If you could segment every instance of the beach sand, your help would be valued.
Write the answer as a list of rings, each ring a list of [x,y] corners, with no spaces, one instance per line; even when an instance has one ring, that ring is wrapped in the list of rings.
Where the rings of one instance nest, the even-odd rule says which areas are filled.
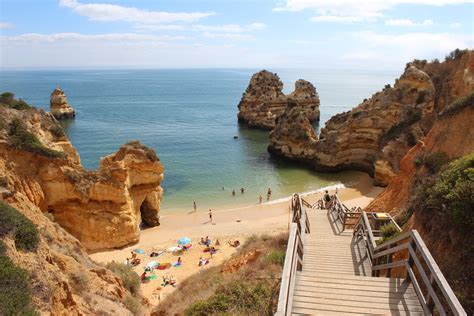
[[[149,300],[152,305],[156,305],[167,295],[176,289],[170,286],[161,287],[162,276],[174,276],[177,280],[177,289],[179,289],[179,282],[193,274],[219,264],[230,257],[237,250],[228,245],[228,240],[238,240],[242,243],[252,234],[275,234],[287,231],[290,219],[289,198],[266,203],[233,209],[221,210],[213,210],[213,224],[209,222],[208,210],[197,210],[197,212],[167,215],[162,217],[160,226],[143,230],[138,244],[122,249],[91,254],[92,259],[101,263],[106,263],[111,261],[124,262],[127,257],[131,257],[131,251],[138,248],[144,250],[146,254],[138,255],[142,263],[133,269],[139,274],[143,273],[145,265],[151,261],[175,263],[179,256],[166,252],[158,257],[150,258],[149,254],[153,251],[165,250],[170,247],[177,246],[177,240],[183,236],[191,238],[193,247],[181,256],[183,264],[180,268],[172,267],[166,270],[155,270],[153,273],[157,278],[141,285],[142,294]],[[364,208],[368,203],[383,190],[372,186],[372,178],[365,176],[349,187],[338,186],[338,196],[348,207],[359,206]],[[204,246],[198,245],[200,238],[208,235],[213,245],[217,239],[220,243],[219,250],[213,257],[208,265],[202,267],[198,266],[199,257],[210,258],[209,253],[203,253]],[[321,192],[315,192],[302,195],[307,202],[314,203],[324,195],[323,189]],[[328,190],[333,194],[335,186]]]

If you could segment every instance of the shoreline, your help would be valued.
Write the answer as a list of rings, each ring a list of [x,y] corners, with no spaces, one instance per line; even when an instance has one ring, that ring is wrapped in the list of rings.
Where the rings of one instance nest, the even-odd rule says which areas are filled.
[[[166,270],[156,270],[152,273],[157,278],[141,285],[141,291],[144,297],[148,299],[153,307],[160,303],[162,298],[179,288],[179,282],[204,269],[218,265],[232,256],[236,250],[228,245],[228,240],[239,240],[242,244],[252,235],[260,235],[264,234],[273,235],[287,231],[290,220],[290,208],[289,201],[291,196],[260,204],[213,211],[213,224],[210,223],[207,211],[203,212],[181,213],[169,214],[161,217],[161,226],[141,230],[140,241],[136,244],[120,249],[90,253],[90,257],[95,261],[104,264],[112,261],[124,262],[134,249],[142,249],[146,253],[138,256],[141,260],[140,264],[132,269],[139,274],[143,273],[145,265],[151,261],[174,263],[178,257],[182,256],[183,266],[179,268],[172,267]],[[310,203],[314,203],[322,197],[325,190],[329,190],[332,194],[337,187],[339,197],[348,207],[357,206],[365,207],[384,189],[373,186],[372,179],[366,175],[350,186],[339,184],[319,189],[315,192],[308,192],[300,194]],[[208,265],[200,267],[196,264],[200,257],[208,257],[208,253],[203,253],[204,246],[198,245],[199,238],[207,236],[214,242],[219,239],[220,246],[216,246],[219,250],[210,260]],[[193,246],[191,250],[181,255],[175,255],[166,252],[158,257],[150,257],[149,252],[154,251],[164,250],[177,245],[177,240],[182,237],[189,237]],[[178,282],[177,288],[160,286],[162,276],[175,276]]]

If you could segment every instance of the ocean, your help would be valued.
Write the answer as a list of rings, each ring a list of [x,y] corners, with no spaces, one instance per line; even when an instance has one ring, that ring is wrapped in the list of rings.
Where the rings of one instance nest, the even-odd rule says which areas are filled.
[[[0,76],[0,92],[9,91],[33,105],[48,110],[50,94],[56,86],[61,86],[67,95],[69,102],[76,110],[76,119],[62,123],[69,138],[80,154],[82,163],[88,169],[96,169],[100,158],[116,151],[123,143],[136,139],[155,149],[165,167],[164,196],[161,209],[163,213],[191,211],[195,200],[199,211],[230,208],[258,203],[259,193],[265,198],[268,187],[273,189],[272,199],[284,198],[294,192],[308,192],[339,183],[351,183],[360,175],[356,172],[342,172],[334,174],[318,173],[298,164],[273,158],[267,152],[268,132],[246,128],[237,124],[237,105],[249,82],[250,76],[259,69],[186,69],[156,70],[63,70],[1,71]],[[358,71],[326,69],[268,69],[279,74],[284,84],[284,92],[291,92],[297,79],[307,79],[315,85],[321,100],[321,122],[314,127],[318,129],[334,114],[349,110],[388,84],[392,84],[398,73],[387,71]],[[244,194],[239,193],[242,186],[246,189]],[[237,192],[235,197],[230,193],[234,188]]]

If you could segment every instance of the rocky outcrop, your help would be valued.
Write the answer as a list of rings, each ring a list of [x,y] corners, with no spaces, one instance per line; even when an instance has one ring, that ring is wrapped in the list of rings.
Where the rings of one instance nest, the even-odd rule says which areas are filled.
[[[26,192],[17,191],[7,196],[3,194],[4,202],[14,207],[31,221],[37,227],[39,234],[39,243],[34,251],[24,251],[17,249],[12,237],[8,235],[0,240],[6,245],[6,255],[18,266],[28,271],[32,292],[32,298],[35,310],[41,315],[133,315],[123,303],[130,294],[124,285],[123,281],[107,269],[92,261],[79,241],[45,215],[36,204],[32,203]],[[4,160],[0,160],[0,169],[3,175],[8,174],[10,189],[13,185],[11,173],[4,173],[9,163]]]
[[[430,130],[439,113],[460,96],[464,96],[474,90],[474,68],[472,51],[465,51],[442,63],[436,62],[416,61],[409,63],[401,77],[396,80],[394,87],[387,86],[382,90],[350,111],[336,115],[330,119],[317,138],[309,120],[302,117],[306,115],[301,106],[299,110],[288,107],[278,122],[270,137],[269,151],[274,154],[295,160],[303,161],[319,171],[337,171],[347,169],[357,169],[375,176],[375,184],[384,186],[388,184],[400,170],[400,160],[411,147]]]
[[[295,84],[295,89],[291,94],[286,95],[282,92],[283,84],[277,74],[263,70],[253,75],[247,88],[238,106],[239,111],[238,116],[239,122],[245,123],[249,126],[270,130],[275,127],[275,123],[284,112],[287,106],[289,99],[298,102],[303,108],[308,118],[311,122],[318,121],[320,116],[319,107],[320,102],[319,97],[314,86],[310,82],[300,79]]]
[[[460,221],[468,225],[472,222],[472,203],[464,202],[473,195],[472,175],[470,176],[471,186],[467,185],[462,195],[457,192],[453,192],[445,199],[457,198],[465,198],[458,205],[470,213],[471,218],[459,217],[459,221],[453,221],[451,206],[446,206],[441,202],[442,207],[451,211],[447,212],[419,207],[420,201],[424,201],[424,196],[420,193],[423,187],[432,189],[438,185],[439,178],[430,169],[432,164],[441,164],[441,157],[445,157],[444,164],[448,160],[453,160],[474,153],[474,93],[472,93],[469,101],[464,107],[457,111],[445,110],[435,123],[426,136],[407,152],[400,162],[400,171],[390,182],[383,192],[370,203],[365,210],[371,212],[388,212],[403,226],[404,230],[415,229],[419,232],[447,280],[450,284],[466,310],[467,314],[472,314],[474,310],[474,275],[472,267],[474,262],[472,236],[472,231],[463,229]],[[452,191],[456,184],[453,180],[447,188]],[[446,167],[439,167],[440,172]]]
[[[60,120],[65,119],[70,119],[75,117],[75,111],[72,107],[68,102],[67,98],[63,90],[58,86],[52,93],[50,99],[50,111],[56,119]]]
[[[99,170],[87,171],[81,165],[77,152],[67,139],[56,120],[50,114],[38,109],[19,111],[12,109],[0,108],[1,123],[0,138],[0,162],[3,167],[2,173],[8,185],[7,191],[12,195],[20,194],[45,213],[50,213],[56,222],[81,241],[88,250],[98,250],[122,247],[138,242],[140,230],[139,225],[143,223],[150,226],[159,225],[159,210],[162,193],[161,182],[163,178],[163,167],[154,151],[136,141],[125,144],[116,153],[101,159]]]

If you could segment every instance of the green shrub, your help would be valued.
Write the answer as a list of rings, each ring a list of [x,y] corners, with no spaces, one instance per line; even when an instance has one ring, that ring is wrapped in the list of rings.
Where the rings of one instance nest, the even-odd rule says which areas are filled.
[[[142,305],[139,301],[139,300],[134,297],[130,295],[129,295],[127,296],[126,296],[123,302],[123,303],[126,307],[128,309],[132,312],[132,314],[136,316],[139,315],[144,315],[144,313]]]
[[[265,315],[272,315],[271,304],[273,297],[272,292],[265,283],[261,282],[256,285],[250,285],[244,281],[236,281],[224,287],[224,285],[218,289],[215,294],[208,298],[207,300],[199,301],[193,304],[185,311],[185,315],[221,315],[226,313],[231,314],[239,314],[248,315],[252,314]]]
[[[132,295],[137,296],[139,293],[141,281],[139,275],[135,272],[134,272],[132,268],[127,266],[123,264],[113,261],[106,264],[106,268],[111,270],[115,274],[122,280],[125,286],[130,292]]]
[[[37,315],[33,308],[31,296],[31,289],[29,283],[29,275],[27,271],[19,267],[15,266],[13,262],[5,255],[6,249],[4,243],[0,239],[0,315]]]
[[[459,98],[452,103],[445,109],[440,113],[440,116],[452,116],[459,112],[463,109],[469,107],[474,107],[474,92],[473,92],[465,97]]]
[[[434,174],[440,171],[450,160],[449,156],[446,153],[442,152],[434,152],[424,156],[423,161],[423,163],[427,169],[428,169],[431,174]]]
[[[435,212],[446,217],[460,232],[472,232],[474,229],[474,216],[471,215],[474,208],[474,152],[465,156],[450,163],[445,170],[440,173],[438,177],[422,185],[421,192],[419,200],[421,208],[426,212]]]
[[[275,264],[279,265],[283,267],[284,266],[285,258],[285,251],[274,250],[265,256],[264,261],[268,263]]]
[[[0,99],[0,103],[6,104],[9,105],[13,102],[14,98],[14,94],[10,92],[5,92],[1,94]]]
[[[62,127],[59,123],[55,123],[50,129],[51,134],[55,137],[57,138],[61,138],[65,137],[65,135],[64,131]]]
[[[381,227],[380,230],[382,237],[382,238],[379,242],[379,243],[383,243],[397,236],[401,233],[398,229],[398,228],[394,223],[390,222],[389,224],[386,224]]]
[[[18,149],[23,150],[39,154],[51,158],[62,158],[67,157],[65,153],[53,150],[46,147],[39,141],[37,137],[28,131],[25,124],[17,118],[15,118],[10,122],[9,127],[9,141],[10,145]]]
[[[155,161],[159,161],[159,159],[157,155],[155,150],[144,145],[139,141],[138,140],[134,140],[125,144],[125,146],[128,146],[145,151],[147,158],[155,162]]]
[[[35,250],[39,241],[39,236],[38,231],[35,225],[28,219],[22,214],[17,211],[17,210],[2,202],[0,202],[0,238],[12,232],[14,238],[16,247],[22,250]]]
[[[21,99],[17,100],[14,98],[14,94],[10,92],[5,92],[0,95],[0,104],[4,107],[12,108],[18,110],[27,110],[32,108],[28,103]]]

